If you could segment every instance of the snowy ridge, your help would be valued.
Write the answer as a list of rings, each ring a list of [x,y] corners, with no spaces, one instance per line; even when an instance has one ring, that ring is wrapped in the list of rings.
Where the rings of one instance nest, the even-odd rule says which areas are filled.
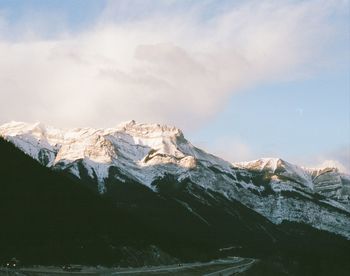
[[[336,168],[332,167],[318,168],[311,168],[299,167],[277,158],[262,158],[262,159],[251,161],[250,162],[236,163],[233,165],[240,168],[244,168],[253,171],[268,172],[272,174],[271,179],[271,183],[275,182],[280,183],[283,177],[287,178],[282,180],[286,183],[288,178],[296,181],[300,184],[299,188],[306,187],[310,189],[306,191],[318,193],[332,199],[339,200],[343,203],[347,203],[350,204],[350,179],[349,175],[342,173]]]
[[[155,178],[163,175],[164,170],[156,169],[157,166],[166,166],[171,172],[180,171],[185,171],[196,168],[198,162],[202,162],[208,165],[214,165],[229,170],[231,164],[206,153],[196,148],[185,139],[181,130],[174,127],[156,124],[139,124],[134,121],[130,121],[118,125],[114,128],[103,129],[83,128],[77,128],[68,130],[46,127],[40,123],[30,124],[18,122],[11,122],[0,127],[0,136],[12,142],[23,151],[46,166],[67,168],[69,166],[72,173],[79,177],[79,170],[74,168],[74,163],[79,160],[84,160],[84,164],[92,176],[96,174],[100,185],[108,175],[109,167],[114,166],[124,169],[126,174],[136,179],[149,187]]]
[[[61,129],[45,126],[39,123],[31,124],[13,122],[0,126],[0,136],[14,144],[24,152],[44,165],[54,169],[64,170],[82,179],[81,166],[85,169],[87,176],[96,183],[99,193],[108,193],[105,183],[111,177],[124,184],[126,178],[134,180],[157,192],[154,181],[170,174],[180,183],[189,182],[223,195],[230,200],[237,200],[266,217],[274,223],[280,223],[284,220],[303,222],[317,228],[341,234],[350,239],[350,177],[333,169],[326,168],[321,170],[304,169],[278,158],[264,158],[257,160],[232,164],[199,149],[186,140],[181,130],[171,126],[155,124],[144,124],[129,121],[112,128],[102,129],[87,128]],[[113,168],[119,172],[111,174]]]
[[[240,168],[247,169],[251,171],[268,172],[277,176],[283,176],[287,178],[291,178],[298,181],[301,185],[308,188],[312,191],[314,188],[312,178],[310,173],[306,170],[283,160],[278,158],[262,158],[260,159],[246,162],[234,163],[233,162],[233,166]],[[276,176],[275,179],[279,179]]]

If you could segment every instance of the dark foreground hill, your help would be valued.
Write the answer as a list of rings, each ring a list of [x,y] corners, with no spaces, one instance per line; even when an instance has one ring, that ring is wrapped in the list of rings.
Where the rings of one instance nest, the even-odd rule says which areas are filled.
[[[2,224],[0,231],[1,252],[0,258],[4,259],[15,256],[29,263],[71,262],[118,263],[122,258],[119,248],[126,246],[145,251],[150,245],[155,245],[175,257],[186,260],[203,259],[218,256],[219,248],[228,245],[236,244],[239,250],[244,246],[261,254],[271,249],[274,239],[268,231],[276,235],[276,227],[260,215],[238,203],[227,202],[225,206],[219,205],[208,196],[207,201],[213,201],[213,206],[209,207],[180,189],[162,188],[173,184],[171,179],[163,179],[157,183],[161,191],[161,196],[151,192],[142,185],[132,181],[124,183],[109,183],[114,187],[107,196],[102,196],[93,190],[85,183],[61,172],[48,169],[26,155],[8,142],[0,139],[0,173],[1,177],[0,188],[0,208]],[[197,208],[205,215],[206,219],[184,207],[186,201]]]
[[[152,192],[141,184],[129,179],[121,183],[110,178],[107,182],[109,194],[101,195],[91,188],[88,181],[80,180],[62,172],[50,170],[23,153],[11,144],[0,139],[0,214],[1,218],[0,239],[0,259],[4,261],[9,258],[16,257],[28,264],[52,264],[73,263],[139,265],[153,263],[165,263],[192,260],[207,260],[212,258],[236,255],[255,257],[263,260],[246,275],[348,275],[350,268],[350,243],[345,238],[301,224],[288,222],[276,225],[240,203],[227,199],[218,193],[206,191],[187,180],[179,184],[170,176],[160,179],[154,183],[159,193]]]
[[[113,207],[110,203],[77,181],[59,172],[55,172],[44,167],[16,148],[11,144],[0,139],[0,215],[1,219],[0,238],[1,249],[0,256],[2,260],[14,256],[27,263],[55,263],[76,262],[99,263],[111,263],[116,259],[122,258],[119,250],[112,250],[117,246],[135,246],[141,248],[150,244],[147,235],[147,229],[138,222],[126,212]]]

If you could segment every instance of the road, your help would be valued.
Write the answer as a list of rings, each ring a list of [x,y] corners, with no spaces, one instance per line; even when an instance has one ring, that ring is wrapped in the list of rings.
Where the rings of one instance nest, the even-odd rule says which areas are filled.
[[[237,264],[231,267],[221,270],[206,274],[203,276],[228,276],[233,275],[233,273],[241,272],[248,269],[255,261],[256,260],[246,260],[249,262],[245,263]]]
[[[29,268],[24,267],[19,269],[11,270],[0,268],[0,275],[13,276],[39,276],[48,275],[52,276],[57,275],[128,275],[187,275],[225,276],[233,274],[231,273],[242,271],[247,269],[256,261],[253,259],[247,259],[235,257],[234,258],[222,259],[204,263],[191,263],[163,266],[135,268],[106,268],[82,267],[81,272],[67,272],[58,267],[46,267],[44,266]]]

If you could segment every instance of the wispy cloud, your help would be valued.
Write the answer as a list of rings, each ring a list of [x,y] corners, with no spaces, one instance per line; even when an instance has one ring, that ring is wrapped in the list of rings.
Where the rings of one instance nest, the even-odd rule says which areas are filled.
[[[241,138],[237,137],[233,137],[222,135],[222,136],[212,139],[209,141],[202,140],[198,140],[194,139],[195,145],[229,162],[238,162],[258,159],[258,158],[262,157],[252,146],[245,142]]]
[[[348,144],[348,145],[340,147],[332,151],[329,151],[319,155],[312,158],[312,161],[309,159],[307,164],[311,167],[336,167],[342,172],[350,173],[350,144]]]
[[[57,35],[49,39],[42,36],[40,31],[12,40],[7,35],[11,27],[7,27],[0,41],[0,122],[14,119],[29,121],[38,120],[58,125],[81,125],[110,126],[123,120],[134,119],[142,121],[153,121],[170,123],[185,128],[196,126],[220,111],[229,97],[239,89],[267,81],[299,78],[315,72],[328,61],[338,54],[329,52],[330,42],[344,35],[334,15],[341,14],[349,2],[317,0],[313,1],[244,1],[236,5],[225,4],[225,10],[218,9],[211,13],[215,1],[205,1],[195,4],[188,1],[140,1],[115,1],[111,1],[95,25],[80,33],[71,33],[65,28]],[[5,17],[0,14],[0,32],[8,25]]]

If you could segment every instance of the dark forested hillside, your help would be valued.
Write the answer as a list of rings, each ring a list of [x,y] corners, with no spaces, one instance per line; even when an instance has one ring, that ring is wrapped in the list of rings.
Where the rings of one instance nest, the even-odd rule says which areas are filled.
[[[220,194],[205,190],[187,180],[180,182],[168,175],[152,183],[157,191],[152,191],[141,184],[130,180],[119,182],[114,179],[106,179],[108,193],[102,196],[92,189],[90,184],[61,171],[54,171],[45,167],[22,152],[10,143],[0,139],[0,215],[1,219],[0,236],[0,262],[15,257],[28,264],[52,264],[73,263],[139,265],[191,260],[203,260],[217,257],[234,256],[249,256],[262,260],[246,275],[346,275],[350,270],[350,243],[345,238],[298,223],[285,223],[274,225],[257,213],[238,202],[229,201]],[[121,174],[116,167],[112,174]]]
[[[111,245],[140,244],[146,240],[146,231],[127,213],[111,206],[108,201],[104,200],[98,195],[73,179],[69,178],[61,173],[52,171],[44,167],[6,141],[0,139],[0,215],[1,219],[0,236],[0,259],[5,259],[14,256],[28,263],[82,262],[105,263],[114,262],[119,257]]]
[[[262,230],[261,225],[270,232],[275,234],[275,226],[260,215],[240,204],[233,204],[227,201],[224,207],[207,197],[208,201],[212,200],[213,206],[207,206],[185,191],[169,188],[177,184],[171,179],[164,179],[155,183],[159,188],[160,194],[152,192],[142,185],[131,180],[125,183],[109,182],[109,194],[102,197],[86,183],[63,172],[50,170],[28,156],[6,141],[0,139],[0,173],[1,177],[0,188],[0,209],[2,221],[0,232],[1,251],[0,258],[4,259],[15,256],[30,263],[73,262],[108,263],[118,263],[121,259],[119,247],[125,245],[138,248],[142,250],[153,244],[174,256],[185,260],[206,259],[220,255],[218,249],[227,245],[237,245],[238,251],[252,250],[258,254],[271,249],[273,239],[268,232]],[[201,215],[188,209],[185,204],[193,204]],[[194,190],[198,195],[205,196],[204,191]]]

